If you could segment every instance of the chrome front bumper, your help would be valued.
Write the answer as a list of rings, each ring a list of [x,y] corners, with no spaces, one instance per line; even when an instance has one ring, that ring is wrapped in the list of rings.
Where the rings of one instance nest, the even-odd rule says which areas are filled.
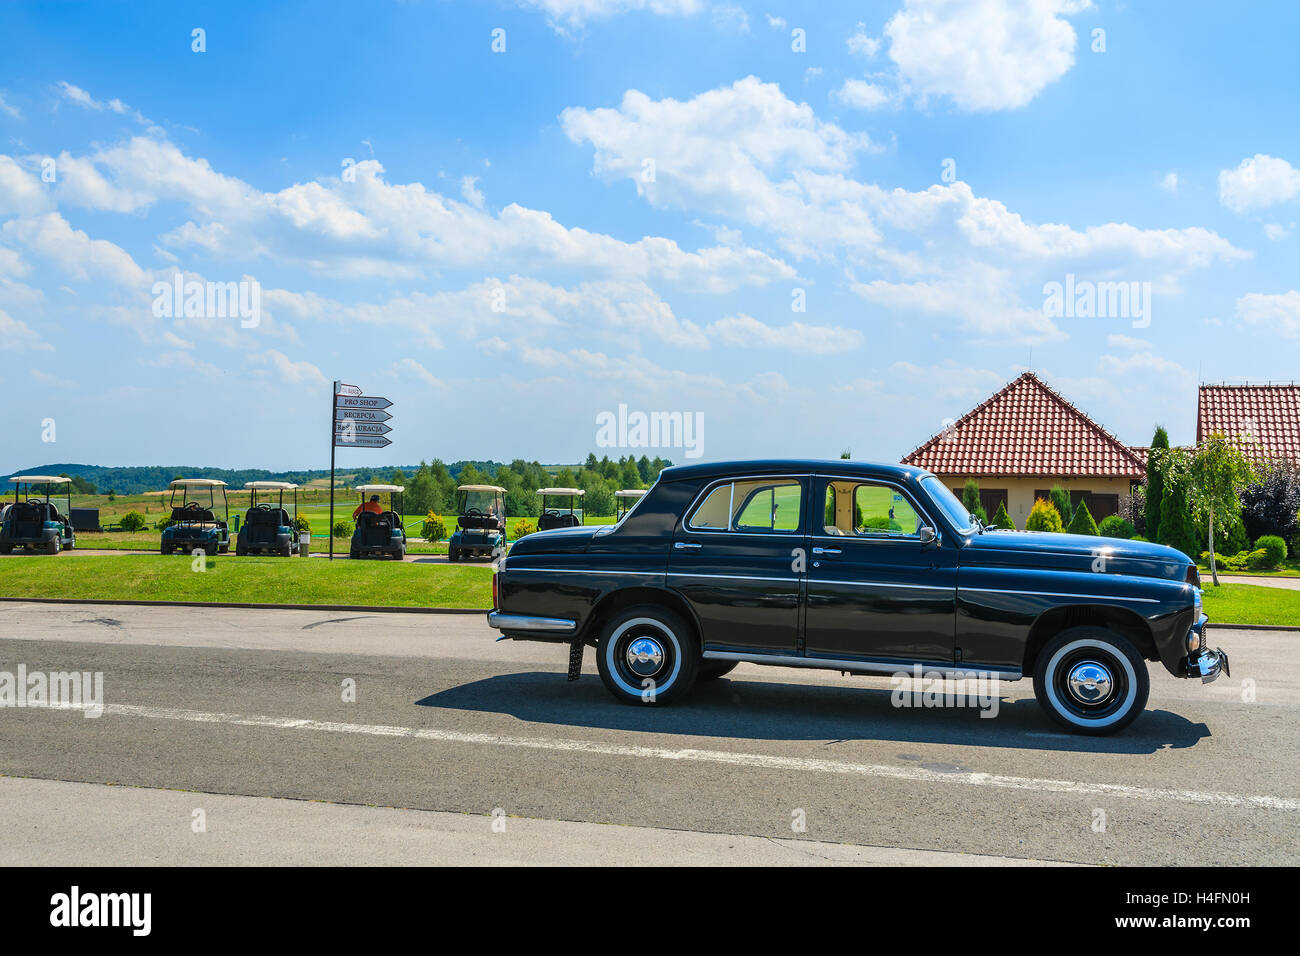
[[[1208,683],[1218,678],[1221,673],[1230,676],[1229,662],[1228,655],[1218,647],[1212,650],[1206,649],[1201,651],[1199,656],[1188,661],[1189,676],[1199,676],[1203,683]]]

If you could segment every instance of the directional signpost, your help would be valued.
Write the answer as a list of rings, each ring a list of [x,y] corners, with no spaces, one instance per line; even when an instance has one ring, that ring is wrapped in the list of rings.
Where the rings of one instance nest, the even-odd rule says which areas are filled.
[[[393,416],[386,410],[394,404],[385,397],[363,395],[361,387],[334,381],[331,405],[331,473],[329,535],[329,558],[333,559],[333,548],[335,472],[335,449],[339,447],[368,448],[384,448],[393,441],[386,436],[393,430],[387,423]]]

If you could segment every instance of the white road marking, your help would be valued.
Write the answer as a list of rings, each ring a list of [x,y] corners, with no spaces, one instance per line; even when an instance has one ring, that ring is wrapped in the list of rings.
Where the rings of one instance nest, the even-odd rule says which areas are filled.
[[[449,743],[483,745],[649,759],[691,761],[787,771],[843,774],[891,779],[917,783],[942,783],[1077,795],[1120,797],[1226,807],[1265,809],[1289,812],[1300,812],[1300,799],[1263,795],[1247,795],[1020,777],[975,772],[951,773],[910,766],[872,765],[829,760],[713,750],[661,748],[562,738],[527,737],[410,727],[347,723],[299,718],[231,714],[124,704],[104,704],[103,715],[281,729],[318,731],[388,737],[405,737]],[[62,703],[46,709],[75,710],[84,708]]]

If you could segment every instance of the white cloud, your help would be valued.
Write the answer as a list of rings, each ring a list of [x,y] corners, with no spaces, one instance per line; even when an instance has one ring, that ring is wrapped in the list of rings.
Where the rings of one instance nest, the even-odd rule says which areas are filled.
[[[1260,210],[1295,198],[1300,192],[1300,172],[1285,160],[1261,154],[1243,160],[1235,170],[1222,170],[1219,175],[1219,198],[1222,205],[1239,214]]]
[[[482,192],[475,186],[480,178],[467,175],[461,178],[460,185],[462,197],[468,202],[476,208],[480,209],[484,208],[485,202],[485,198]]]
[[[1276,223],[1267,223],[1262,227],[1266,237],[1272,241],[1280,241],[1287,238],[1291,235],[1291,229],[1280,224]]]
[[[855,33],[850,36],[847,41],[847,46],[850,52],[856,54],[868,57],[873,57],[880,50],[881,40],[868,34],[864,23],[859,22]]]
[[[909,87],[922,97],[946,97],[962,109],[978,112],[1022,107],[1073,67],[1077,33],[1065,18],[1091,6],[1088,0],[908,0],[883,29],[890,42],[889,54]]]
[[[265,367],[277,378],[295,385],[325,385],[329,381],[319,368],[307,361],[294,361],[278,350],[271,349],[263,351],[251,353],[246,357],[249,364]]]
[[[1177,194],[1179,186],[1179,178],[1176,171],[1170,171],[1161,179],[1160,188],[1172,194]]]
[[[426,384],[437,387],[443,387],[444,383],[431,373],[423,365],[411,358],[404,358],[392,364],[392,372],[400,377],[413,378]]]
[[[728,346],[747,348],[778,349],[782,351],[822,355],[839,354],[862,347],[863,335],[856,330],[839,326],[820,326],[797,322],[781,327],[770,326],[744,313],[738,313],[707,325],[706,331],[710,337]]]
[[[644,11],[661,15],[687,15],[699,12],[704,6],[702,0],[517,0],[521,6],[536,8],[545,12],[551,25],[559,31],[579,29],[589,22],[596,21],[631,12]]]
[[[16,107],[6,102],[4,95],[0,92],[0,112],[14,119],[22,119],[23,115],[21,111]]]
[[[24,169],[11,156],[0,154],[0,215],[9,214],[29,215],[46,209],[50,206],[49,198],[38,177]]]
[[[766,19],[770,28],[777,30],[785,30],[789,24],[783,17],[766,14]]]
[[[104,101],[98,101],[85,90],[66,81],[60,81],[57,86],[65,100],[80,107],[99,112],[108,111],[121,115],[130,117],[144,125],[151,125],[149,120],[138,111],[134,110],[119,99]]]
[[[43,340],[40,335],[20,320],[14,318],[0,308],[0,350],[22,351],[30,349],[35,350],[52,350],[52,346]]]
[[[863,80],[851,78],[847,80],[834,95],[835,99],[848,106],[868,110],[874,110],[893,105],[896,101],[896,95],[880,86]]]
[[[21,243],[58,265],[67,276],[77,280],[106,279],[120,286],[143,291],[148,288],[148,274],[135,263],[131,256],[118,246],[105,240],[91,239],[84,231],[76,230],[56,211],[42,215],[6,222],[3,227],[3,234]]]
[[[1300,291],[1293,290],[1280,294],[1249,293],[1239,298],[1236,303],[1236,314],[1239,319],[1249,324],[1263,326],[1274,330],[1289,338],[1300,338]]]
[[[78,387],[77,382],[55,376],[40,369],[32,368],[29,373],[32,380],[40,385],[63,389],[74,389]]]

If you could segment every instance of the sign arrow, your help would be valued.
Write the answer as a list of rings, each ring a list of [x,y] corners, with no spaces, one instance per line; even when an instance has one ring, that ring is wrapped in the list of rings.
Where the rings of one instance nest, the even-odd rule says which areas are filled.
[[[361,388],[357,386],[339,382],[336,382],[336,396],[362,396]]]
[[[389,445],[393,442],[388,437],[359,435],[352,441],[346,441],[340,436],[335,436],[334,447],[357,448],[381,448]]]
[[[393,416],[389,412],[375,409],[341,408],[335,408],[335,421],[339,422],[349,419],[356,422],[383,422],[391,420]]]
[[[385,424],[351,421],[335,421],[335,433],[341,435],[384,435],[392,432],[392,426]]]
[[[385,397],[373,396],[353,396],[337,395],[335,403],[335,409],[359,408],[368,409],[385,409],[390,407],[394,404]]]

